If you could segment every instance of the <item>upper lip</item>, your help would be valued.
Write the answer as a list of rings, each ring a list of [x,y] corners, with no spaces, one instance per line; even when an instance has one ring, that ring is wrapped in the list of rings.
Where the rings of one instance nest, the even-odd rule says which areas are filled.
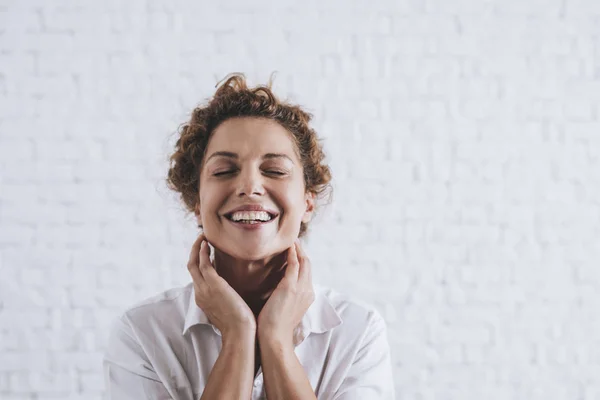
[[[277,216],[278,214],[277,212],[271,209],[258,204],[246,204],[248,205],[243,205],[236,208],[225,213],[224,216],[229,217],[236,212],[243,211],[263,211],[269,213],[273,218]]]

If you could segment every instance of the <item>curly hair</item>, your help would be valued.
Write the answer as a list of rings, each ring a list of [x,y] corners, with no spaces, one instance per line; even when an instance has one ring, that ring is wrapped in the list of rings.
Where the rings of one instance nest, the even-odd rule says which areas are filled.
[[[206,106],[202,105],[195,108],[189,121],[179,128],[179,137],[175,145],[175,151],[170,157],[170,166],[167,178],[167,186],[179,194],[188,212],[193,212],[199,200],[200,171],[203,164],[207,146],[212,134],[221,123],[230,118],[241,117],[254,117],[271,119],[277,122],[291,134],[300,160],[303,166],[303,175],[306,192],[314,193],[318,199],[331,194],[331,170],[324,162],[325,155],[316,133],[309,125],[312,115],[296,105],[280,101],[271,90],[272,82],[252,88],[248,88],[244,74],[235,73],[227,76],[223,85],[216,84],[217,90]],[[307,231],[307,223],[301,222],[299,237],[304,236]]]

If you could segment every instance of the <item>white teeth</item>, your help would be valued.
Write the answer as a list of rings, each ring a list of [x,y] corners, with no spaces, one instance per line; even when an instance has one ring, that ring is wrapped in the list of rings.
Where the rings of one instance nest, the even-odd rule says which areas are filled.
[[[256,221],[254,220],[263,221],[268,221],[272,219],[268,212],[260,211],[256,211],[258,212],[252,211],[251,212],[245,211],[241,211],[239,212],[235,212],[230,218],[234,221]]]

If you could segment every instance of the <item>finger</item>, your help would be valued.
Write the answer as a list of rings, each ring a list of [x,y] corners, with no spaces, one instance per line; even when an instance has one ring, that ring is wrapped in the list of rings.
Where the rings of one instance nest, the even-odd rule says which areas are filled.
[[[207,241],[205,239],[201,244],[199,254],[199,269],[202,274],[207,273],[211,268],[212,270],[212,265],[210,261],[210,249]]]
[[[299,241],[298,240],[295,244],[298,255],[299,271],[298,281],[304,281],[306,280],[311,281],[311,266],[310,262]]]
[[[204,241],[203,235],[201,235],[196,241],[192,247],[192,249],[188,263],[187,267],[195,283],[200,283],[203,279],[202,275],[199,269],[199,248]]]
[[[299,265],[297,256],[296,247],[294,243],[288,250],[287,267],[285,273],[284,278],[288,279],[291,282],[297,282],[298,280]]]
[[[204,234],[200,234],[192,246],[190,253],[189,260],[190,262],[195,261],[197,265],[199,259],[199,252],[202,241],[206,239]]]
[[[201,246],[200,254],[200,258],[199,269],[205,281],[210,284],[215,282],[215,279],[220,281],[220,277],[215,268],[210,258],[210,248],[209,244],[206,239]]]
[[[296,247],[296,251],[298,255],[298,259],[300,263],[308,258],[303,248],[299,239],[297,239],[294,243],[294,244]]]

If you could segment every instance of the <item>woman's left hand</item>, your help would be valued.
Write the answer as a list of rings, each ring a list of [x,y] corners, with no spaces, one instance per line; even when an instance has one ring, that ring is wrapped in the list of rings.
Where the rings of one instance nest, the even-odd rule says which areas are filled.
[[[293,346],[293,333],[315,298],[312,282],[311,267],[310,262],[297,239],[288,250],[286,271],[283,277],[271,295],[258,316],[257,323],[257,331],[259,339],[274,340],[286,346]]]

